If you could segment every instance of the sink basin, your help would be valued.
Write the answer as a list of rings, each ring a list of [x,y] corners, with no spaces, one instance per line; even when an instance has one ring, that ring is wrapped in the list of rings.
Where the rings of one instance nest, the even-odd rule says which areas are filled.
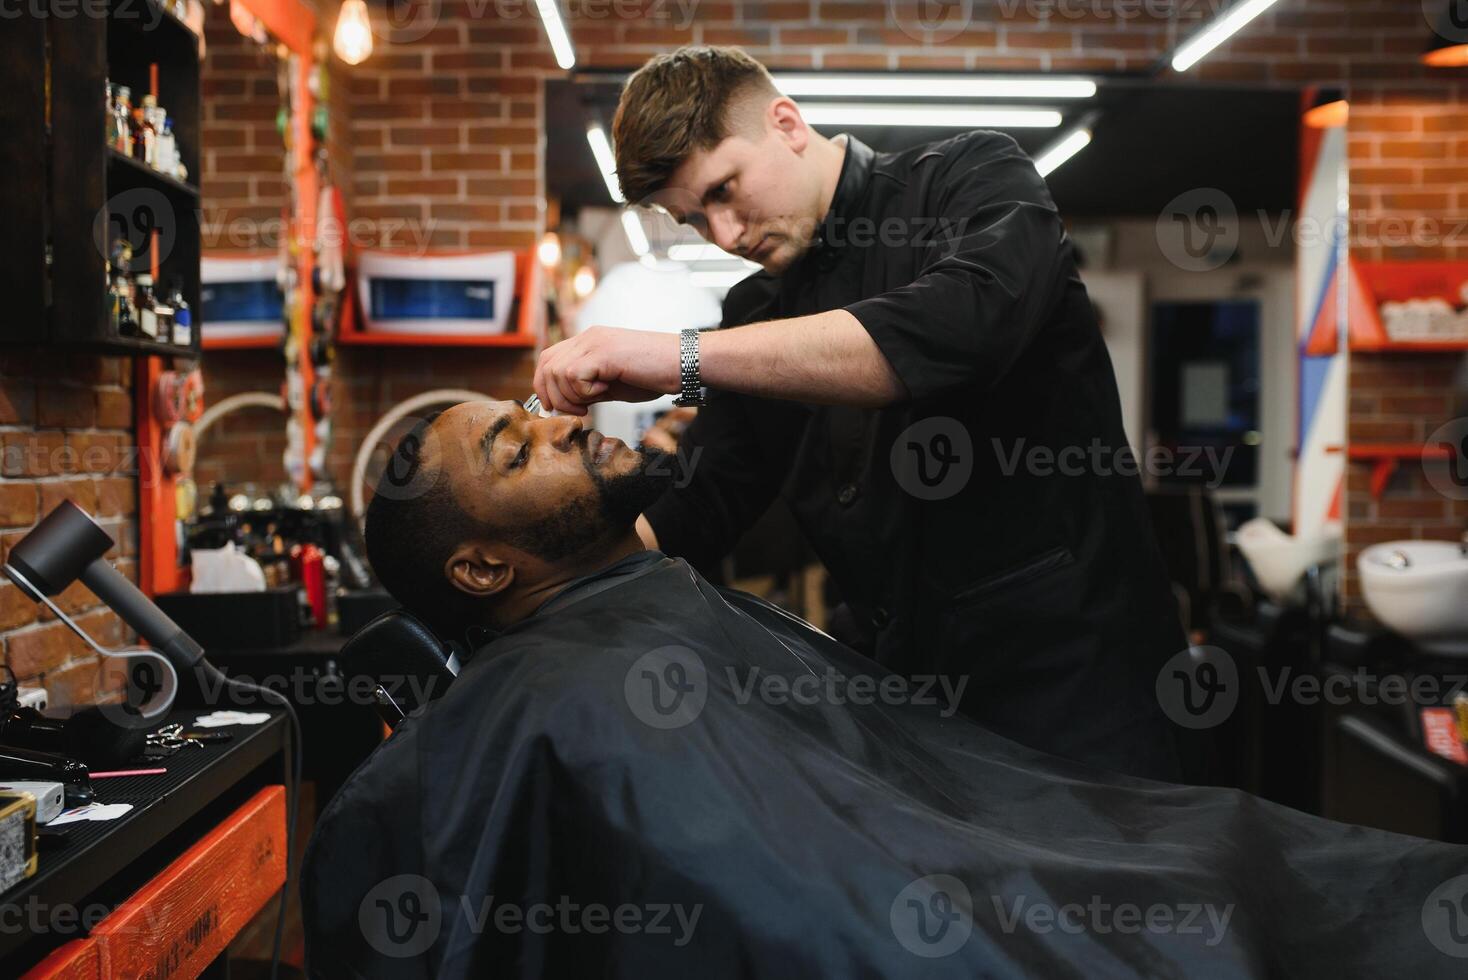
[[[1288,601],[1301,577],[1310,566],[1338,558],[1340,543],[1339,535],[1319,535],[1301,538],[1288,535],[1267,519],[1256,518],[1241,525],[1235,533],[1234,539],[1260,586],[1276,602],[1284,603]]]
[[[1373,614],[1384,625],[1414,641],[1421,648],[1437,655],[1468,656],[1468,561],[1457,543],[1440,541],[1393,541],[1370,546],[1361,553],[1357,561],[1365,601]]]

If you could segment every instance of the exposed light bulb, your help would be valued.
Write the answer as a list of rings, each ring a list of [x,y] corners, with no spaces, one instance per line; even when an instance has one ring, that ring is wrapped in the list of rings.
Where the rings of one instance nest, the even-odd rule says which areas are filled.
[[[548,232],[544,236],[538,246],[538,259],[542,266],[549,268],[559,267],[562,257],[562,249],[558,235],[553,232]]]
[[[572,284],[573,290],[577,297],[583,299],[590,295],[596,286],[597,280],[595,273],[589,266],[582,266],[575,273]]]
[[[372,33],[365,0],[345,0],[341,7],[333,38],[333,47],[336,54],[342,61],[350,65],[361,64],[373,51]]]

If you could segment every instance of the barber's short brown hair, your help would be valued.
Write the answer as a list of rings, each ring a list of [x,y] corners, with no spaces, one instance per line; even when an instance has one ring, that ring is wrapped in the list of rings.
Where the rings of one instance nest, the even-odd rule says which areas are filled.
[[[730,111],[745,94],[764,92],[772,99],[780,95],[765,67],[738,47],[690,46],[652,58],[626,82],[613,123],[613,139],[618,181],[625,198],[635,205],[663,187],[675,170],[697,151],[711,149],[733,133]]]

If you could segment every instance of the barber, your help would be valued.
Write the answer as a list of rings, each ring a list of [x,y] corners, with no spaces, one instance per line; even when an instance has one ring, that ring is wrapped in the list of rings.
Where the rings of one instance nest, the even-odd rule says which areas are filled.
[[[1031,160],[1005,135],[981,130],[894,154],[877,153],[848,135],[828,139],[812,130],[759,63],[737,49],[706,47],[656,56],[627,81],[613,125],[618,178],[627,201],[656,205],[710,241],[763,267],[729,291],[720,330],[674,334],[596,326],[541,353],[533,386],[546,407],[581,416],[598,400],[647,400],[670,392],[702,407],[681,438],[682,458],[696,461],[686,484],[666,493],[637,523],[646,544],[706,568],[731,550],[748,527],[782,494],[866,635],[865,651],[896,673],[967,678],[960,710],[1018,742],[1114,770],[1157,778],[1180,777],[1173,732],[1153,693],[1162,664],[1186,646],[1125,438],[1114,374],[1061,218]]]

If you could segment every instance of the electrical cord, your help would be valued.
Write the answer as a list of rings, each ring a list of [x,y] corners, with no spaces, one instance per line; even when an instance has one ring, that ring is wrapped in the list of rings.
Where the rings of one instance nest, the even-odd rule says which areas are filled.
[[[226,675],[206,659],[201,658],[196,666],[202,680],[208,680],[217,686],[223,684],[240,691],[253,691],[285,709],[289,720],[289,744],[284,755],[285,779],[287,790],[286,873],[272,946],[271,980],[277,980],[281,958],[285,926],[292,887],[302,762],[302,735],[300,722],[294,706],[284,694],[259,684]],[[201,684],[201,690],[209,689]]]

